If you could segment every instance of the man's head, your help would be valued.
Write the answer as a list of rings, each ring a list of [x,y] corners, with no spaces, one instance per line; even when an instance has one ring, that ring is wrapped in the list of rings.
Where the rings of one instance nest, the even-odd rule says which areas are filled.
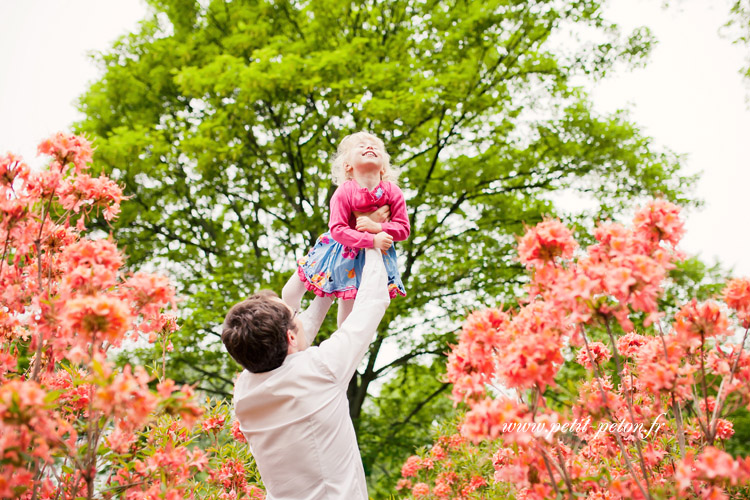
[[[223,325],[222,340],[229,354],[242,366],[251,372],[258,373],[270,371],[280,366],[288,354],[304,350],[308,345],[302,325],[295,312],[288,306],[271,290],[263,290],[233,306],[227,314]]]

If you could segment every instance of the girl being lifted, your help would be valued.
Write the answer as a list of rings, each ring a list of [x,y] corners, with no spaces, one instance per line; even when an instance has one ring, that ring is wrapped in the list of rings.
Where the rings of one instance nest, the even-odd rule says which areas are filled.
[[[364,248],[375,248],[382,251],[388,276],[388,289],[391,299],[397,295],[406,296],[399,272],[394,241],[402,241],[409,237],[410,229],[404,196],[396,184],[397,173],[390,164],[390,158],[385,149],[383,141],[364,131],[346,136],[341,142],[332,165],[332,181],[339,186],[330,200],[329,231],[321,235],[307,255],[298,261],[297,277],[293,275],[282,291],[282,298],[293,310],[299,310],[301,298],[307,289],[322,297],[335,297],[339,299],[338,325],[342,323],[350,313],[361,279],[364,262]],[[376,222],[371,216],[361,214],[375,211],[387,204],[390,208],[390,221]]]

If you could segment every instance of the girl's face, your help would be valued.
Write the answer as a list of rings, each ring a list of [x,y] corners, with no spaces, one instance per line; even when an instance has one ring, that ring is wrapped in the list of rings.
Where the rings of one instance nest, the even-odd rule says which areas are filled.
[[[369,172],[373,170],[380,170],[381,174],[385,172],[385,152],[379,141],[374,138],[363,136],[353,140],[347,155],[346,171],[352,174],[355,170],[359,172]]]

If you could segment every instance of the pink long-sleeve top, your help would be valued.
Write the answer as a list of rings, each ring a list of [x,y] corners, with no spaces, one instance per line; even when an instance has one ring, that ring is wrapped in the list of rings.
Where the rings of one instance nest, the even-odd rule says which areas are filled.
[[[382,223],[382,229],[393,237],[394,241],[404,241],[410,235],[410,227],[403,193],[396,185],[388,181],[382,181],[371,191],[359,186],[355,180],[348,180],[335,191],[330,202],[330,212],[329,227],[331,235],[336,241],[346,246],[356,248],[373,248],[374,234],[356,230],[356,217],[353,212],[371,212],[387,204],[390,208],[391,221]],[[379,187],[384,191],[381,197],[375,197]]]

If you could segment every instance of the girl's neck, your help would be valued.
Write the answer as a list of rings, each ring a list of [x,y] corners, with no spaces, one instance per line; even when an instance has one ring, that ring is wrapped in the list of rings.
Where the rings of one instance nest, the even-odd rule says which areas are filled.
[[[380,171],[362,172],[353,172],[353,178],[360,187],[365,188],[370,191],[377,187],[381,180],[380,175]]]

